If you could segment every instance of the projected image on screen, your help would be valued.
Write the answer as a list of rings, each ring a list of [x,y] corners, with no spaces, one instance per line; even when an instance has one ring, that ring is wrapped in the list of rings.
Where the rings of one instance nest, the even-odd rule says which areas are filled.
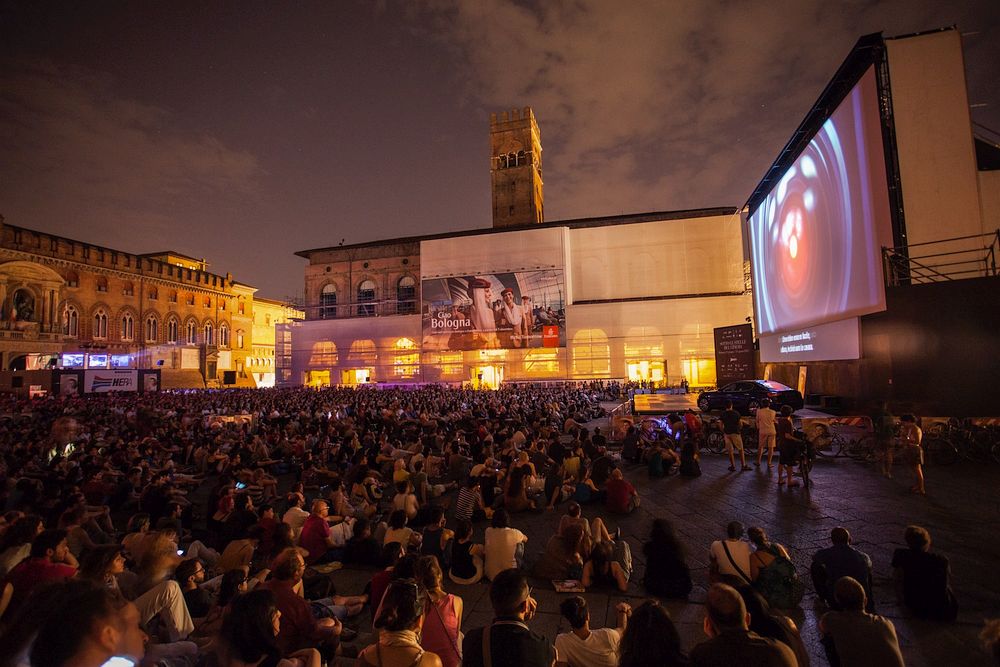
[[[891,227],[876,83],[873,69],[869,69],[750,217],[755,305],[759,333],[768,333],[885,310],[885,300],[881,269],[881,246],[891,244]]]

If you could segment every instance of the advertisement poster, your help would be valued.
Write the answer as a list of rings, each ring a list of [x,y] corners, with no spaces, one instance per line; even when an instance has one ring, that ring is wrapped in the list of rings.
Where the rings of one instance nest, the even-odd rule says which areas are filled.
[[[422,280],[422,333],[424,350],[460,350],[565,347],[566,337],[564,276],[562,270],[539,270],[426,279]]]
[[[160,388],[160,382],[159,373],[155,371],[150,371],[142,373],[142,392],[158,392]]]
[[[138,391],[138,372],[134,370],[107,370],[103,371],[85,371],[84,388],[85,393],[132,392]]]
[[[79,382],[78,375],[74,373],[66,373],[59,376],[59,396],[74,396],[79,394]]]
[[[753,344],[753,334],[751,324],[743,324],[726,327],[714,328],[714,337],[716,360],[717,386],[721,388],[735,381],[755,379],[755,362]]]

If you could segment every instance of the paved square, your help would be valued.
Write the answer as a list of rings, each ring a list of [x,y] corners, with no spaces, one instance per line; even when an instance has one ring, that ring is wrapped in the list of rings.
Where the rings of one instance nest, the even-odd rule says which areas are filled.
[[[665,603],[679,628],[685,651],[704,639],[701,629],[708,568],[707,553],[710,542],[723,536],[725,523],[734,519],[764,527],[772,539],[786,546],[806,582],[812,553],[828,545],[830,528],[841,524],[849,529],[857,547],[872,556],[877,611],[894,621],[907,665],[992,665],[977,639],[984,618],[1000,615],[1000,580],[989,573],[1000,561],[1000,527],[996,486],[1000,476],[1000,467],[958,463],[948,468],[926,468],[928,497],[908,494],[910,481],[901,468],[893,481],[878,476],[872,467],[844,458],[818,461],[813,472],[814,487],[810,490],[777,488],[775,474],[766,470],[729,473],[727,458],[706,453],[702,458],[703,476],[694,480],[676,477],[648,480],[644,467],[626,468],[627,475],[643,497],[642,507],[629,517],[610,516],[601,508],[585,507],[585,516],[603,516],[612,531],[619,526],[632,548],[636,568],[627,594],[605,591],[587,592],[595,628],[613,620],[613,605],[623,599],[637,604],[645,595],[640,583],[644,567],[641,546],[654,517],[672,520],[686,546],[695,586],[689,601]],[[895,600],[890,563],[893,550],[903,545],[903,529],[913,522],[930,530],[933,549],[949,557],[960,610],[957,624],[939,624],[907,618]],[[529,536],[528,563],[536,561],[557,524],[561,511],[514,514],[511,523]],[[801,611],[794,614],[815,666],[826,664],[816,625],[825,609],[808,584]],[[540,612],[531,627],[553,640],[560,628],[558,604],[562,596],[552,591],[550,582],[535,579],[533,585]],[[458,586],[446,580],[446,589],[463,597],[466,607],[464,630],[484,624],[492,618],[485,584]],[[347,569],[333,574],[337,588],[346,593],[360,592],[371,572]],[[360,629],[371,628],[367,612]],[[484,524],[477,525],[476,536],[481,541]]]

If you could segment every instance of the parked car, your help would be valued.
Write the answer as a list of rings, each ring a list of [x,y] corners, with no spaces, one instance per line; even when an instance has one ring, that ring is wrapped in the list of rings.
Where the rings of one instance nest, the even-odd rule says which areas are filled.
[[[801,409],[804,404],[803,398],[799,391],[772,380],[743,380],[726,385],[717,391],[700,392],[697,402],[699,409],[705,412],[715,409],[725,409],[728,402],[732,401],[734,409],[745,414],[753,414],[765,399],[769,399],[773,408],[777,410],[783,405],[789,405],[795,410]]]

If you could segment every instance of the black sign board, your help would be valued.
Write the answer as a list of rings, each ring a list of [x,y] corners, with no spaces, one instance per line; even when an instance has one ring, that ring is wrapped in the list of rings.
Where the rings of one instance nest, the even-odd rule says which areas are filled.
[[[714,328],[714,337],[716,364],[717,384],[720,388],[730,383],[742,380],[754,379],[755,369],[755,358],[753,346],[752,324],[741,324],[727,327]]]

